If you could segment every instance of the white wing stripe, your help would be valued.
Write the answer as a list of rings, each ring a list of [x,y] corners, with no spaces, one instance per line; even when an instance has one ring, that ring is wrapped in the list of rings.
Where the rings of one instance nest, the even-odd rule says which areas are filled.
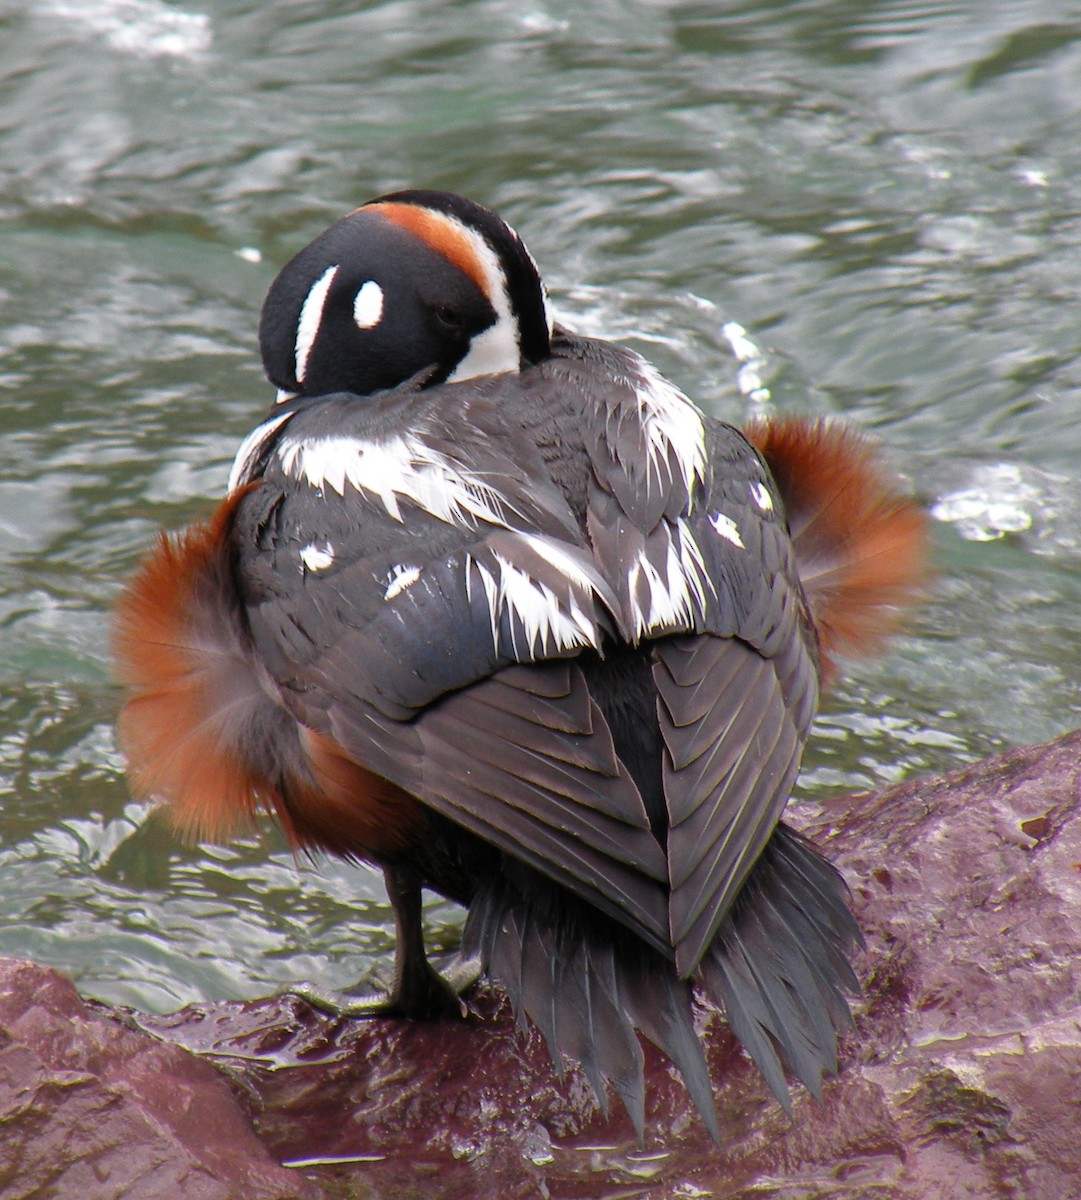
[[[466,593],[472,596],[472,574],[475,569],[483,588],[488,607],[494,648],[499,651],[503,615],[511,617],[512,654],[520,661],[529,661],[566,650],[599,647],[600,637],[595,614],[598,595],[586,572],[549,542],[532,535],[520,534],[521,539],[559,572],[566,590],[535,577],[527,570],[499,552],[492,553],[495,571],[471,555],[466,560]],[[519,625],[525,640],[524,646],[517,643]]]
[[[709,595],[716,597],[716,591],[708,575],[701,550],[682,518],[673,525],[666,523],[659,527],[667,539],[661,565],[651,560],[649,545],[640,552],[628,572],[627,580],[631,619],[637,640],[662,632],[691,631],[704,615]],[[644,589],[646,600],[644,605],[639,598]]]
[[[639,406],[639,414],[652,474],[661,475],[661,463],[671,455],[674,459],[689,496],[696,481],[704,482],[707,470],[707,455],[704,424],[701,415],[688,398],[666,379],[647,361],[636,356],[640,379],[633,383]]]

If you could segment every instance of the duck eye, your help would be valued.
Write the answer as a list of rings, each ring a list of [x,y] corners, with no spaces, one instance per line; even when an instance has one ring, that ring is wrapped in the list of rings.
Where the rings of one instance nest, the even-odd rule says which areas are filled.
[[[440,305],[435,308],[435,316],[438,323],[446,329],[457,332],[465,326],[465,316],[462,311],[447,305]]]

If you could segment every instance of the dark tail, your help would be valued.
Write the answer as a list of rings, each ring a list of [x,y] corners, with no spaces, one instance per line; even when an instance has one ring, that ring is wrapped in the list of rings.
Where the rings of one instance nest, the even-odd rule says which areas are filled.
[[[521,1021],[527,1017],[542,1031],[561,1077],[565,1057],[578,1060],[606,1114],[608,1084],[612,1084],[641,1136],[644,1125],[643,1057],[636,1030],[658,1046],[676,1066],[712,1137],[720,1143],[712,1085],[692,1018],[692,983],[678,978],[673,962],[536,874],[515,869],[484,885],[470,905],[463,950],[479,955],[484,971],[506,989]],[[836,1035],[852,1025],[845,994],[859,991],[847,954],[861,937],[846,904],[847,889],[839,874],[799,835],[780,824],[700,966],[700,981],[711,998],[724,1009],[731,1027],[790,1116],[791,1106],[784,1073],[787,1068],[818,1097],[823,1074],[837,1071]]]
[[[848,956],[863,938],[847,906],[848,889],[839,873],[801,835],[779,823],[702,962],[699,972],[707,993],[723,1008],[732,1030],[761,1071],[781,1105],[791,1117],[791,1104],[784,1072],[786,1068],[819,1098],[822,1075],[837,1072],[837,1035],[853,1027],[846,996],[859,994],[859,985]]]
[[[516,871],[483,886],[471,904],[464,934],[464,951],[479,955],[484,971],[507,990],[520,1021],[527,1016],[543,1033],[561,1078],[565,1056],[579,1061],[606,1115],[608,1083],[626,1107],[640,1137],[644,1128],[643,1054],[635,1030],[640,1031],[663,1051],[676,1066],[713,1139],[721,1141],[707,1066],[691,1017],[691,984],[677,977],[673,963],[604,916],[591,910],[540,876]]]

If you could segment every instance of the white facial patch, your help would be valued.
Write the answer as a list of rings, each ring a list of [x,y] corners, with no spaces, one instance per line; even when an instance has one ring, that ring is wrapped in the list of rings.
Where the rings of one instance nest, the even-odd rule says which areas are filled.
[[[753,499],[759,508],[763,511],[771,511],[774,507],[772,497],[766,485],[759,481],[750,483],[750,491]]]
[[[295,364],[294,373],[298,383],[303,383],[312,348],[319,331],[329,291],[339,267],[335,265],[327,268],[311,288],[302,305],[298,321],[295,345]]]
[[[284,438],[277,452],[283,469],[295,479],[305,478],[312,488],[329,488],[344,497],[346,485],[378,498],[391,518],[403,522],[399,501],[408,498],[430,515],[448,523],[472,527],[480,520],[508,528],[506,512],[511,507],[501,493],[472,472],[462,469],[412,434],[399,434],[382,441],[336,436],[298,440]]]
[[[648,361],[637,356],[640,379],[631,381],[636,394],[651,470],[660,476],[662,463],[672,454],[689,495],[695,483],[705,481],[707,459],[704,424],[701,415],[689,399],[660,374]]]
[[[378,325],[382,318],[384,303],[384,292],[378,283],[373,280],[367,280],[358,291],[354,301],[353,316],[356,326],[361,330],[371,329]]]
[[[735,521],[727,515],[718,512],[709,517],[710,523],[718,535],[727,540],[739,549],[746,549]]]
[[[483,278],[483,292],[496,314],[495,322],[472,339],[468,352],[448,378],[452,383],[484,375],[519,371],[521,363],[519,327],[511,306],[505,275],[497,254],[480,233],[448,214],[438,214],[438,218],[454,228],[455,236],[467,238]]]
[[[490,374],[498,374],[518,370],[520,363],[517,329],[513,318],[498,317],[494,324],[472,338],[468,352],[448,378],[448,382],[456,382]]]
[[[322,571],[332,565],[335,559],[334,549],[332,543],[326,542],[321,545],[312,543],[302,548],[299,554],[303,569],[314,572]]]
[[[695,629],[697,617],[704,615],[708,596],[716,597],[716,591],[708,575],[701,550],[684,521],[680,518],[674,525],[666,523],[657,530],[665,532],[667,542],[662,557],[658,557],[656,544],[647,547],[637,555],[628,572],[628,583],[632,622],[638,639],[662,632],[689,631]]]

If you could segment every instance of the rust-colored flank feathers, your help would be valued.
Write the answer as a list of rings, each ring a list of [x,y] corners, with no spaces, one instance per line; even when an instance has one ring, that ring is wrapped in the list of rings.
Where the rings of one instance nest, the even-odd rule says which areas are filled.
[[[334,851],[347,857],[380,859],[403,851],[419,834],[423,816],[417,800],[352,761],[330,738],[298,725],[277,701],[272,686],[259,671],[240,616],[229,541],[232,520],[243,490],[223,502],[208,523],[194,525],[178,536],[163,535],[142,564],[117,606],[115,644],[118,678],[132,693],[120,717],[120,735],[135,796],[167,802],[167,817],[185,837],[222,842],[252,822],[260,807],[277,815],[294,849]]]
[[[398,786],[358,765],[331,737],[297,725],[306,771],[300,772],[284,798],[285,816],[294,845],[335,853],[350,858],[383,862],[395,857],[415,844],[424,831],[425,819],[419,802]]]
[[[835,656],[863,657],[874,652],[900,618],[900,609],[914,600],[926,578],[927,529],[925,516],[916,502],[902,493],[898,482],[875,454],[873,443],[857,430],[821,419],[784,416],[753,422],[744,432],[764,458],[777,483],[785,505],[801,581],[819,637],[824,684],[834,681],[838,672]]]
[[[186,836],[210,840],[226,839],[251,819],[261,798],[261,778],[226,746],[218,719],[227,702],[221,692],[229,687],[230,670],[243,673],[245,663],[223,651],[230,641],[226,630],[204,627],[203,618],[216,613],[223,593],[227,594],[225,541],[239,493],[219,507],[210,523],[195,525],[179,536],[162,535],[125,592],[117,608],[115,644],[118,678],[133,692],[121,715],[120,740],[128,760],[132,791],[141,798],[164,797],[171,799],[170,818]]]

